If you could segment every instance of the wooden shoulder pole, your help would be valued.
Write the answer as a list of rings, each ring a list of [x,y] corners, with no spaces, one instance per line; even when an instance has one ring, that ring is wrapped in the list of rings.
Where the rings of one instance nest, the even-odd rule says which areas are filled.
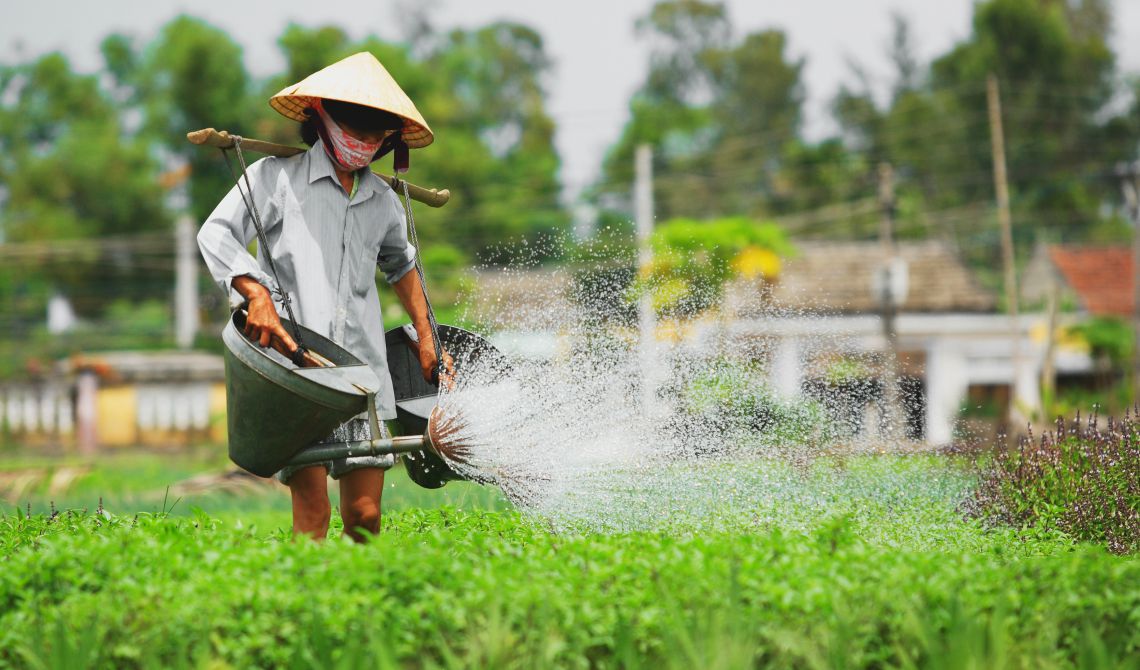
[[[225,130],[219,131],[213,128],[207,128],[187,133],[187,138],[191,143],[202,146],[209,146],[225,149],[234,147],[234,137]],[[306,149],[280,144],[242,137],[241,145],[244,150],[280,157],[287,157],[303,153]],[[428,189],[408,183],[409,196],[414,200],[435,208],[441,207],[449,202],[450,192],[446,189]],[[374,173],[399,192],[401,179],[374,171]]]

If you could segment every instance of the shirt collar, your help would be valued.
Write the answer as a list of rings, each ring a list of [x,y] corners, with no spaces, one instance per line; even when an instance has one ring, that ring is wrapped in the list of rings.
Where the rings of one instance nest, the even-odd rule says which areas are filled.
[[[339,188],[339,183],[337,179],[333,163],[324,148],[323,140],[318,139],[308,151],[309,161],[309,184],[313,184],[320,179],[327,177]],[[356,195],[353,199],[353,204],[364,201],[373,195],[376,191],[375,184],[376,180],[371,177],[369,168],[364,168],[360,172]]]

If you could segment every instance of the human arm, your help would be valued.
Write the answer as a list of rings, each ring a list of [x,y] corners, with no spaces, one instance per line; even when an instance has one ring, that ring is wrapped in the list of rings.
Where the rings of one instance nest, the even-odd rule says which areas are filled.
[[[454,365],[452,358],[441,346],[442,358],[442,367],[436,357],[435,344],[428,313],[428,304],[417,271],[408,271],[392,285],[393,289],[411,320],[419,341],[418,353],[422,372],[426,381],[433,381],[433,376],[438,366],[441,381],[449,386],[453,383]]]
[[[245,336],[263,346],[273,346],[284,354],[291,355],[298,347],[282,325],[275,309],[271,288],[276,285],[247,249],[256,236],[256,229],[239,189],[234,186],[217,206],[202,226],[197,236],[198,245],[210,273],[221,289],[229,294],[231,307],[236,308],[244,304],[247,310]],[[247,173],[264,228],[271,231],[279,222],[280,218],[261,176],[275,164],[269,160],[261,160],[249,166]]]
[[[222,199],[200,228],[196,239],[204,261],[215,283],[229,296],[231,308],[236,308],[247,299],[233,284],[233,279],[239,276],[249,276],[272,292],[276,285],[249,251],[248,247],[257,235],[255,226],[244,201],[242,193],[235,185]],[[249,166],[247,175],[264,230],[268,232],[280,223],[279,212],[262,177],[272,166],[271,159],[262,159]]]
[[[393,193],[389,200],[388,226],[382,238],[377,258],[377,265],[393,289],[411,320],[419,341],[419,357],[424,379],[433,383],[434,374],[439,364],[435,351],[435,344],[430,323],[428,302],[416,268],[417,249],[409,243],[405,226],[405,211],[397,196]],[[453,384],[454,366],[450,356],[443,351],[442,379],[449,387]]]

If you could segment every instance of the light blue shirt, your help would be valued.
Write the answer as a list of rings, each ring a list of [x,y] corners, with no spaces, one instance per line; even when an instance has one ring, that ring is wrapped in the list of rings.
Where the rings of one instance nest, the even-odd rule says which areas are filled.
[[[413,269],[416,250],[407,240],[403,207],[395,191],[367,168],[358,172],[358,186],[350,198],[340,184],[320,140],[308,152],[287,158],[268,157],[249,165],[248,174],[253,194],[282,286],[290,295],[295,316],[302,325],[331,339],[371,366],[382,383],[376,398],[380,418],[395,419],[394,395],[387,366],[383,324],[375,277],[377,265],[391,284]],[[276,288],[261,248],[256,259],[246,249],[257,236],[253,223],[236,188],[226,195],[197,233],[199,247],[212,276],[236,307],[243,299],[231,286],[232,278],[248,274],[272,291]]]

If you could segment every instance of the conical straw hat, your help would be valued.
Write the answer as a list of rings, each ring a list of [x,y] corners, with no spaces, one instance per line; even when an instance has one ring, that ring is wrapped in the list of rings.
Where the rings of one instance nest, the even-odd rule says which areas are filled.
[[[405,120],[402,137],[409,147],[416,148],[430,145],[434,138],[431,130],[410,99],[379,61],[369,52],[360,52],[328,66],[277,93],[269,101],[273,108],[286,117],[298,121],[305,121],[304,109],[312,106],[317,98],[336,100],[370,107],[396,114]]]

